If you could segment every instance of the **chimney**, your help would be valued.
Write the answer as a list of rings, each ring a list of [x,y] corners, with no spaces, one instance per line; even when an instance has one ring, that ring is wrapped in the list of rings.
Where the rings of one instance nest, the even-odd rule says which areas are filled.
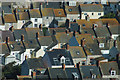
[[[10,38],[8,37],[6,37],[6,43],[8,44],[10,40]]]
[[[36,72],[34,70],[32,73],[32,78],[35,79],[36,77]]]
[[[66,47],[66,49],[69,50],[69,44],[67,42]]]
[[[43,6],[41,2],[40,6],[42,10],[43,8]]]
[[[70,24],[69,23],[69,19],[66,19],[65,25],[67,29],[69,28]]]
[[[114,40],[114,47],[116,47],[116,42],[118,41]]]
[[[36,38],[39,39],[39,32],[36,33]]]
[[[11,10],[13,10],[13,3],[11,3]]]
[[[48,2],[47,0],[47,4],[48,6]]]
[[[90,21],[90,18],[88,14],[85,18],[87,21]]]
[[[74,30],[73,35],[75,38],[75,33],[76,33]]]
[[[42,32],[42,24],[41,25],[40,23],[39,28]]]
[[[2,10],[2,16],[4,19],[4,10]]]
[[[65,64],[63,62],[62,67],[62,69],[65,70]]]
[[[84,47],[85,45],[85,39],[84,37],[81,41],[81,46]]]
[[[80,62],[78,62],[77,64],[76,62],[76,66],[79,70],[80,64]]]
[[[22,33],[21,37],[21,41],[24,41],[24,35]]]
[[[56,31],[54,29],[52,32],[52,35],[55,35],[56,33]]]
[[[27,54],[25,57],[25,60],[27,60]]]
[[[12,33],[13,31],[13,27],[12,25],[9,29]]]

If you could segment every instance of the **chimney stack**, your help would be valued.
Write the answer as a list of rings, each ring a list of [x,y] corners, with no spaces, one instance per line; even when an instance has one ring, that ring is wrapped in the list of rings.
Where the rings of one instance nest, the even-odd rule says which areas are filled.
[[[88,14],[85,18],[87,21],[90,21],[90,18]]]
[[[116,42],[118,41],[114,40],[114,47],[116,47]]]
[[[34,70],[32,73],[32,78],[35,79],[36,77],[36,72]]]
[[[24,35],[22,33],[21,37],[21,41],[24,41]]]
[[[8,44],[10,40],[10,38],[8,37],[6,37],[6,43]]]
[[[79,70],[80,64],[80,62],[78,62],[77,64],[76,62],[76,66]]]
[[[65,70],[65,64],[63,62],[62,67],[62,69]]]
[[[36,38],[39,39],[39,32],[36,33]]]
[[[9,29],[12,33],[13,31],[13,27],[12,25]]]
[[[42,10],[43,8],[43,6],[41,2],[40,6]]]
[[[25,60],[27,60],[27,54],[25,57]]]
[[[75,33],[76,33],[74,30],[73,35],[75,38]]]
[[[85,45],[85,39],[84,37],[81,41],[81,46],[84,47]]]
[[[42,24],[41,25],[40,23],[39,28],[42,32]]]
[[[67,42],[66,47],[66,49],[69,50],[69,44]]]

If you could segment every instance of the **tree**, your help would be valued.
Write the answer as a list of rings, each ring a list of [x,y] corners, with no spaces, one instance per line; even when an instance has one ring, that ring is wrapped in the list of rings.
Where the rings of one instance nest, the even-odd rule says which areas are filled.
[[[2,70],[3,77],[6,77],[8,79],[17,79],[17,75],[20,75],[21,73],[21,66],[19,65],[15,65],[14,67],[15,62],[11,62],[13,63],[10,63],[4,66]]]
[[[115,18],[116,15],[113,13],[109,13],[101,17],[100,16],[100,20],[102,18]]]

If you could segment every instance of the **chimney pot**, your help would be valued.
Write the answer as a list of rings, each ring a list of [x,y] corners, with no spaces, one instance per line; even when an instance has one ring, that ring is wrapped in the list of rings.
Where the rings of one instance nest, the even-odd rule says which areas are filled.
[[[38,40],[39,36],[39,32],[36,33],[36,37]]]
[[[22,33],[21,37],[21,41],[24,41],[24,35]]]
[[[65,70],[65,64],[63,62],[62,67],[62,69]]]
[[[10,38],[8,37],[6,37],[6,43],[8,44],[10,40]]]
[[[83,48],[85,45],[85,39],[84,37],[81,41],[81,44]]]

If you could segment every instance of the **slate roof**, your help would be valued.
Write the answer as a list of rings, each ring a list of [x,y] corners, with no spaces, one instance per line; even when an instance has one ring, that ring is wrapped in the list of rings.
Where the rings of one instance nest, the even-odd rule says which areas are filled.
[[[42,4],[43,8],[49,8],[60,9],[60,3],[58,2],[47,2],[49,3],[45,2],[46,3],[43,2]]]
[[[1,46],[0,50],[2,50],[0,54],[9,54],[9,50],[6,43],[0,43],[0,48]]]
[[[42,10],[41,8],[42,16],[54,16],[53,9],[51,8],[43,8]]]
[[[60,78],[68,80],[66,79],[68,78],[65,71],[66,70],[64,70],[61,68],[48,68],[47,70],[48,74],[51,79],[56,79]],[[56,73],[56,71],[57,71],[57,72]]]
[[[79,8],[76,6],[65,6],[65,10],[67,14],[79,14]]]
[[[85,53],[82,47],[78,46],[69,46],[70,53],[73,59],[76,58],[86,58]]]
[[[18,20],[29,20],[29,16],[28,12],[18,12],[17,16]]]
[[[101,4],[80,4],[80,8],[82,12],[103,12],[103,8]]]
[[[59,28],[49,28],[50,35],[54,34],[53,33],[53,29],[56,33],[59,32],[65,32],[66,30],[66,28],[61,28],[57,27]]]
[[[30,12],[30,17],[33,18],[41,18],[41,15],[39,9],[31,9]]]
[[[93,29],[91,28],[82,28],[82,34],[91,34],[93,37],[95,35]]]
[[[49,79],[48,75],[36,75],[36,80],[49,80]]]
[[[4,19],[5,23],[17,23],[16,19],[14,14],[4,14]]]
[[[53,10],[55,17],[66,17],[66,16],[63,9],[53,9]]]
[[[110,34],[107,28],[108,27],[96,27],[95,31],[97,35],[97,37],[101,37],[102,38],[106,37],[110,37]]]
[[[66,73],[69,80],[74,80],[73,73],[76,73],[78,76],[78,80],[81,80],[81,76],[79,72],[78,68],[74,68],[76,67],[72,68],[65,68]]]
[[[112,34],[120,34],[119,30],[120,32],[120,25],[110,25],[110,27],[109,28]]]
[[[10,41],[9,40],[8,45],[11,51],[24,51],[24,47],[21,41],[20,42],[18,41]]]
[[[16,8],[16,13],[20,12],[24,12],[29,10],[29,8]]]
[[[79,44],[74,36],[69,39],[69,44],[68,42],[69,46],[79,46]]]
[[[25,41],[28,40],[26,31],[24,30],[26,29],[14,29],[14,31],[13,32],[15,33],[13,33],[15,38],[17,40],[21,40],[21,35],[23,34],[24,35],[24,39]]]
[[[28,39],[32,39],[36,38],[36,33],[39,32],[39,36],[43,36],[43,31],[42,31],[38,28],[25,28],[26,34],[27,32]]]
[[[116,71],[116,75],[120,75],[120,69],[119,71],[117,62],[113,61],[109,62],[101,62],[100,65],[101,71],[103,75],[111,75],[110,71],[111,69],[111,68],[115,70]]]
[[[92,78],[92,74],[95,74],[96,76],[96,78],[101,78],[100,72],[98,67],[94,65],[83,65],[85,66],[80,66],[80,72],[83,79],[85,79]]]
[[[77,25],[79,24],[75,22],[71,22],[70,25],[70,31],[79,31],[80,29],[79,25]]]
[[[11,4],[6,2],[2,2],[2,10],[4,10],[4,13],[12,13]]]
[[[54,49],[51,51],[46,51],[45,55],[48,55],[50,61],[52,65],[61,65],[60,61],[59,60],[61,56],[65,56],[64,57],[69,59],[71,61],[65,61],[65,65],[74,65],[73,62],[72,58],[69,51],[68,51],[64,49]],[[56,64],[53,59],[53,58],[57,58],[58,60],[58,62]]]
[[[29,69],[34,69],[45,68],[44,64],[41,57],[39,58],[30,58],[26,60],[28,65]]]
[[[14,41],[14,37],[12,32],[8,30],[6,31],[2,31],[2,41],[6,42],[4,41],[6,41],[6,37],[9,37],[10,39],[10,41]]]
[[[52,44],[53,41],[51,36],[39,36],[39,39],[38,39],[40,43],[41,46],[50,46],[48,45]]]
[[[37,41],[36,39],[30,39],[24,42],[24,44],[26,49],[32,49],[30,48],[35,49],[40,49],[41,47]]]
[[[57,32],[55,36],[59,44],[60,43],[68,43],[70,38],[71,38],[73,34],[71,33],[67,33],[67,34],[64,32]]]

